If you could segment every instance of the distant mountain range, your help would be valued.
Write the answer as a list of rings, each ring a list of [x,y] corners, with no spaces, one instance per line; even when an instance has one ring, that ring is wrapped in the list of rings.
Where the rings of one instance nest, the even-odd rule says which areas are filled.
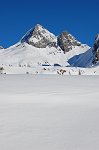
[[[76,39],[76,38],[66,31],[61,33],[59,36],[55,36],[55,35],[51,33],[41,25],[37,24],[34,28],[30,29],[21,39],[18,43],[6,49],[0,46],[0,65],[4,67],[18,67],[22,68],[23,67],[27,67],[31,68],[36,67],[34,68],[45,66],[69,67],[85,67],[83,68],[97,66],[99,63],[99,34],[96,36],[95,41],[92,48],[85,44],[83,44]]]

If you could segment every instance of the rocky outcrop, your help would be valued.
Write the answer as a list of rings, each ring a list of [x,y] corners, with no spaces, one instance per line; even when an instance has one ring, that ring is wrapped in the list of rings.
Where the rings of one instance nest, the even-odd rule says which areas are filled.
[[[0,49],[4,49],[1,45],[0,48]]]
[[[72,35],[67,32],[63,32],[62,34],[58,36],[57,41],[57,42],[60,47],[64,52],[65,53],[71,50],[72,50],[72,46],[81,46],[81,43],[76,40]]]
[[[94,59],[93,60],[93,64],[96,64],[99,60],[99,34],[98,34],[95,39],[95,42],[93,48]]]
[[[80,42],[76,40],[76,38],[72,36],[72,35],[67,32],[64,32],[59,35],[60,36],[55,36],[55,35],[51,33],[46,29],[42,26],[38,24],[34,27],[34,28],[27,32],[25,36],[21,39],[21,43],[24,43],[25,42],[37,48],[46,48],[47,46],[50,47],[54,47],[61,50],[65,53],[73,49],[73,47],[77,46],[81,46],[81,43]]]
[[[21,40],[21,42],[27,42],[29,44],[38,48],[46,48],[47,46],[51,47],[55,47],[56,45],[56,40],[57,42],[55,35],[51,33],[42,26],[38,24],[37,24],[34,29],[31,29]]]
[[[4,70],[4,68],[2,67],[0,67],[0,74],[2,74]]]

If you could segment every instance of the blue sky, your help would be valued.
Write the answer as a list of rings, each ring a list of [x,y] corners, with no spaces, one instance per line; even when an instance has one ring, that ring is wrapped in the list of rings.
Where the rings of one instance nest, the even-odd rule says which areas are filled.
[[[68,31],[76,37],[81,42],[89,44],[90,46],[93,44],[95,35],[99,32],[99,0],[71,0],[20,0],[0,0],[0,45],[7,47],[14,44],[20,40],[20,39],[26,32],[28,30],[34,26],[38,23],[42,25],[52,32],[56,35],[60,34],[61,32],[66,30]]]

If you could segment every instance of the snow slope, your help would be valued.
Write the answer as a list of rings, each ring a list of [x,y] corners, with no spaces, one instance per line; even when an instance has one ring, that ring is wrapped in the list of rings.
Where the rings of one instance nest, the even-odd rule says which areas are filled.
[[[77,58],[76,60],[73,65],[73,66],[82,67],[87,67],[98,66],[99,64],[99,35],[98,33],[95,39],[95,41],[92,48],[91,48],[87,51],[79,56],[78,60]]]
[[[38,76],[34,75],[1,75],[0,78],[0,149],[3,150],[64,150],[98,150],[99,148],[99,84],[97,84],[99,80],[99,76],[54,76],[42,75]]]
[[[5,66],[27,66],[25,67],[30,66],[28,67],[40,66],[44,64],[47,65],[45,64],[51,65],[58,64],[62,66],[64,66],[69,65],[68,60],[72,57],[76,55],[78,55],[87,51],[89,47],[85,45],[83,45],[79,47],[76,46],[70,51],[65,54],[63,52],[61,49],[57,49],[54,47],[38,48],[35,47],[26,43],[19,43],[5,50],[0,53],[0,64],[3,64]]]
[[[76,67],[83,67],[83,68],[87,67],[91,67],[95,64],[92,63],[94,58],[93,52],[93,48],[90,49],[84,53],[80,55],[78,59],[74,62],[73,66]]]

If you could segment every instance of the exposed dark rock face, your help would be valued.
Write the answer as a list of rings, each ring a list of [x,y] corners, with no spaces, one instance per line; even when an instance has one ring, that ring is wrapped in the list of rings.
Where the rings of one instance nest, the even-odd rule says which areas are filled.
[[[51,47],[55,47],[56,45],[56,40],[57,42],[55,35],[54,35],[47,30],[42,26],[38,24],[39,25],[36,25],[34,29],[32,29],[22,38],[21,42],[27,42],[29,44],[38,48],[46,48],[47,46]]]
[[[72,50],[72,46],[81,46],[81,43],[76,40],[72,35],[67,32],[63,32],[62,34],[58,36],[57,41],[57,42],[60,47],[64,52],[65,53],[71,50]]]
[[[47,46],[49,47],[53,47],[57,48],[57,47],[61,48],[61,51],[62,49],[64,53],[65,53],[71,50],[72,50],[72,46],[81,46],[81,43],[75,39],[72,35],[67,32],[63,32],[62,34],[57,37],[53,34],[51,33],[46,29],[42,26],[38,24],[34,27],[36,28],[31,29],[21,40],[22,44],[24,42],[26,42],[31,45],[38,48],[46,48]]]
[[[94,56],[93,63],[96,64],[99,60],[99,34],[98,34],[95,39],[95,42],[93,48],[93,52]]]
[[[4,49],[1,45],[0,48],[0,49]]]

